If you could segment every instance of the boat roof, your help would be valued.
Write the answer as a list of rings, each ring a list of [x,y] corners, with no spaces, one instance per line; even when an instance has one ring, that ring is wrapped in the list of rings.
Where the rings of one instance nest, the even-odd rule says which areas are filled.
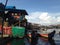
[[[6,11],[8,11],[10,13],[20,13],[24,15],[28,15],[27,11],[23,9],[16,9],[16,7],[14,6],[6,6],[4,10],[3,10],[0,10],[0,12],[3,12],[5,10]]]
[[[6,9],[6,11],[9,11],[11,13],[20,13],[26,15],[28,15],[27,11],[22,9]]]
[[[22,9],[5,9],[5,11],[8,11],[10,13],[20,13],[24,15],[28,15],[27,11]],[[0,12],[3,12],[3,10],[0,10]]]

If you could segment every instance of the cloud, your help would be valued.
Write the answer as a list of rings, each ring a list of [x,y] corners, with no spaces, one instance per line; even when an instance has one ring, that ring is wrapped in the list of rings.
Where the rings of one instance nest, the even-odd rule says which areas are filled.
[[[60,22],[60,17],[57,17],[57,22]]]
[[[54,13],[42,12],[33,12],[28,15],[30,16],[26,16],[26,17],[28,21],[29,22],[36,23],[44,25],[48,25],[55,24],[53,25],[58,24],[60,23],[60,13]],[[54,15],[55,15],[55,16],[54,17]],[[56,16],[57,16],[57,17],[56,18]]]

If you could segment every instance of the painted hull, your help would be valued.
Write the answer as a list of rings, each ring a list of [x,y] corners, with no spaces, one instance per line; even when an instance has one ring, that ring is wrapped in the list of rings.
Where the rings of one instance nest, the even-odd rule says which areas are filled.
[[[48,41],[48,34],[39,34],[42,36],[40,38],[45,41]],[[28,36],[31,40],[31,34],[28,34]]]
[[[48,41],[48,34],[39,34],[41,35],[41,39],[45,41]]]
[[[24,31],[25,33],[25,28],[23,27],[12,27],[12,36],[15,37],[23,38],[25,36]]]

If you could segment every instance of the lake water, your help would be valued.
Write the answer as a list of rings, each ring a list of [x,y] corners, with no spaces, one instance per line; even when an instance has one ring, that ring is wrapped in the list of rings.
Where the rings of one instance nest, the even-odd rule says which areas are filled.
[[[30,45],[30,41],[29,43],[28,41],[25,37],[24,39],[14,39],[10,42],[6,44],[8,45]],[[39,37],[38,44],[36,45],[49,45],[51,44],[47,41],[45,41],[40,38]],[[56,33],[53,39],[55,40],[56,45],[60,45],[60,36],[57,34]]]

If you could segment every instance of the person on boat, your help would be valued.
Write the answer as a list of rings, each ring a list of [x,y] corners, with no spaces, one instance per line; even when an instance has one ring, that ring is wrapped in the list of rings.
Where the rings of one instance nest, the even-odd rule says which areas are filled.
[[[54,31],[48,34],[48,40],[51,45],[56,45],[54,39],[53,38],[56,31],[54,29]]]
[[[32,31],[31,36],[31,45],[37,45],[38,39],[39,35],[40,36],[37,32],[38,31]]]

